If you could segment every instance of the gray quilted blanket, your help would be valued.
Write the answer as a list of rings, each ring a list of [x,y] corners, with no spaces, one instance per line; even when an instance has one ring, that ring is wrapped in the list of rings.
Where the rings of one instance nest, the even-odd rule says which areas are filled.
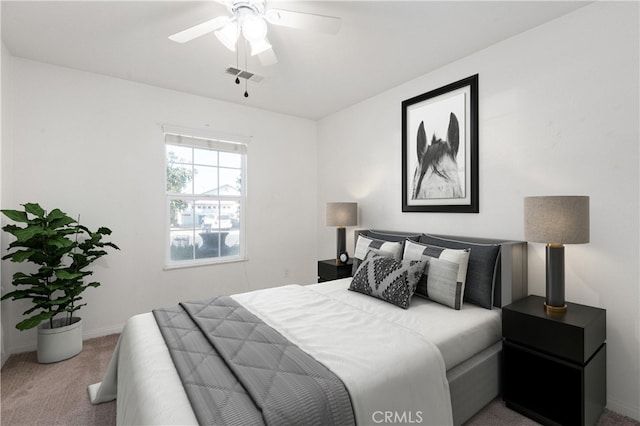
[[[198,421],[202,425],[354,425],[355,421],[349,395],[342,381],[327,368],[285,338],[230,297],[222,296],[196,302],[185,302],[170,308],[157,309],[153,312]]]

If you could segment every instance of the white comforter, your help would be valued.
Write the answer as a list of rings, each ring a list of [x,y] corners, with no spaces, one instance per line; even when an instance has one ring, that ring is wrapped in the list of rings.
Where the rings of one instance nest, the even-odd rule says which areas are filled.
[[[367,312],[403,327],[410,329],[421,335],[435,344],[441,352],[447,371],[497,342],[501,341],[502,334],[501,325],[501,310],[497,308],[489,310],[476,305],[465,303],[461,310],[455,310],[448,307],[417,296],[412,298],[410,308],[406,310],[400,309],[389,303],[355,292],[347,290],[351,282],[349,278],[318,284],[309,285],[308,288]]]
[[[310,287],[291,285],[232,296],[239,302],[302,349],[324,364],[342,379],[350,393],[358,425],[379,424],[390,418],[395,425],[400,423],[443,425],[452,424],[452,413],[445,364],[438,348],[419,333],[331,297],[324,295]],[[89,390],[92,402],[97,403],[118,397],[118,424],[192,424],[196,422],[153,316],[149,313],[131,318],[125,326],[111,364],[101,384],[92,385]]]

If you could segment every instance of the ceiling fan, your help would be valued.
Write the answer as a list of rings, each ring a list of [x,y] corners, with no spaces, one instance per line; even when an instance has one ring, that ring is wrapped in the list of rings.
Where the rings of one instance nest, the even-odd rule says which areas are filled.
[[[230,50],[235,52],[238,39],[241,34],[247,40],[251,47],[251,56],[257,55],[262,65],[266,66],[277,63],[277,59],[267,38],[268,24],[334,34],[338,33],[341,23],[341,18],[279,9],[271,9],[266,7],[265,0],[214,0],[227,7],[231,15],[222,15],[169,36],[175,42],[184,43],[209,33],[213,32],[222,44]]]

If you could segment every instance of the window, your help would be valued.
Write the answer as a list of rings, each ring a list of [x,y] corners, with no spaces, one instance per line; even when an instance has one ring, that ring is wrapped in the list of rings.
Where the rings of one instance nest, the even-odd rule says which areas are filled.
[[[245,258],[244,230],[246,165],[247,147],[246,143],[215,138],[185,135],[186,131],[179,131],[165,128],[166,176],[166,199],[168,223],[168,243],[166,261],[168,267],[197,265],[224,262]]]

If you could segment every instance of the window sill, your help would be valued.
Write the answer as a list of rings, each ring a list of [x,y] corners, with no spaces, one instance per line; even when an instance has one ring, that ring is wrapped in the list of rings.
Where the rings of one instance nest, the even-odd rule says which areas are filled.
[[[178,262],[170,264],[166,264],[162,269],[166,271],[171,270],[208,266],[222,265],[232,263],[245,262],[249,260],[245,257],[239,256],[232,257],[228,257],[223,259],[213,261],[209,260],[195,261]]]

